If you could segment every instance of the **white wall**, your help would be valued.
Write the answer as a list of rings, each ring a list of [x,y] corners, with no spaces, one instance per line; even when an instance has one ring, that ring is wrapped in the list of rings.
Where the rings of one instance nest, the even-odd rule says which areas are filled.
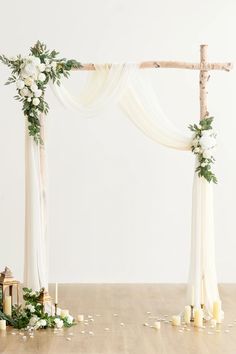
[[[48,156],[50,191],[50,281],[71,282],[186,282],[189,260],[191,201],[191,188],[193,169],[193,156],[189,153],[179,152],[161,147],[149,140],[131,124],[116,106],[93,119],[86,120],[61,107],[49,91],[48,98],[51,109],[48,118]],[[11,55],[19,53],[27,54],[28,48],[39,39],[46,42],[50,48],[59,50],[62,57],[73,57],[85,62],[108,62],[154,60],[175,60],[198,61],[200,43],[209,43],[209,58],[213,61],[234,61],[236,57],[235,24],[236,4],[234,0],[163,1],[153,0],[45,1],[27,1],[3,2],[0,13],[1,52]],[[21,106],[13,100],[14,87],[3,87],[9,71],[0,65],[0,153],[1,167],[0,190],[0,269],[9,264],[18,277],[22,278],[23,266],[24,199],[24,123],[21,114]],[[235,138],[236,120],[236,70],[230,73],[213,72],[209,84],[209,110],[216,118],[216,127],[219,133],[219,145],[216,168],[220,184],[215,189],[217,269],[219,281],[235,282],[236,219],[235,214],[236,142]],[[198,73],[189,70],[149,70],[165,111],[178,126],[187,132],[187,125],[199,119],[198,86]],[[76,91],[86,74],[73,72],[71,80],[65,83]]]

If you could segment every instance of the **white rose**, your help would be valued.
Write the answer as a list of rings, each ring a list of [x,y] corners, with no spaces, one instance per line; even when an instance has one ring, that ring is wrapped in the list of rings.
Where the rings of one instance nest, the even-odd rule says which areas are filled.
[[[199,153],[200,151],[200,149],[198,147],[194,149],[194,153]]]
[[[207,135],[203,135],[200,139],[199,142],[202,148],[205,149],[210,149],[216,146],[216,141],[215,137]]]
[[[30,92],[29,91],[27,87],[25,87],[21,90],[20,91],[20,95],[23,96],[28,96]]]
[[[25,84],[23,80],[18,80],[16,83],[17,88],[19,89],[23,89],[25,85]]]
[[[34,106],[38,106],[40,102],[39,98],[34,98],[33,100],[33,104]]]
[[[25,78],[24,82],[26,86],[31,86],[33,82],[32,78],[30,77],[26,77],[28,78]]]
[[[73,322],[73,317],[71,315],[67,315],[69,316],[66,316],[66,321],[67,319],[68,324],[72,324]]]
[[[38,317],[34,315],[34,316],[31,317],[29,324],[31,327],[35,326],[36,324],[39,320],[39,318]]]
[[[39,89],[35,91],[34,94],[35,97],[41,97],[42,93],[42,91],[43,90]]]
[[[203,162],[205,163],[201,163],[202,168],[203,167],[207,166],[207,163]]]
[[[50,61],[47,57],[44,61],[47,66],[50,62]]]
[[[48,324],[47,323],[45,319],[41,319],[39,322],[40,327],[44,327]]]
[[[212,151],[210,150],[204,150],[203,155],[204,158],[211,158],[212,156]]]
[[[26,64],[23,70],[23,73],[24,77],[30,76],[34,76],[32,75],[37,74],[38,71],[34,63],[29,63],[27,64]]]
[[[46,75],[44,73],[40,73],[38,76],[38,80],[42,82],[44,82],[46,78]]]
[[[41,72],[45,71],[46,67],[47,66],[43,63],[42,62],[39,66],[39,71]]]
[[[33,56],[32,55],[31,60],[34,64],[39,66],[41,63],[40,58]]]
[[[36,92],[38,89],[38,88],[37,84],[33,83],[32,84],[30,87],[30,88],[32,92]]]
[[[33,305],[29,304],[25,306],[27,307],[26,308],[30,310],[31,313],[34,313],[35,311],[35,307]]]
[[[63,322],[64,321],[58,318],[57,317],[54,321],[56,325],[57,328],[62,328],[64,324]]]
[[[30,102],[31,102],[32,99],[30,98],[32,97],[28,97],[27,101]]]

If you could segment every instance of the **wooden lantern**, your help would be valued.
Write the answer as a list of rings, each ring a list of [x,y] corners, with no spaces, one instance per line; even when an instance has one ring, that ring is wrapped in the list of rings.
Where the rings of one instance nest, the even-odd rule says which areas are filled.
[[[0,273],[0,289],[1,295],[0,300],[1,298],[1,302],[2,308],[4,303],[4,302],[7,295],[11,296],[11,303],[19,305],[19,281],[18,281],[15,279],[14,278],[11,271],[8,267],[7,268],[6,266],[4,271]]]
[[[51,307],[51,303],[52,299],[49,294],[47,290],[44,288],[42,288],[40,292],[39,301],[43,306],[43,310],[45,311],[48,305],[49,306]]]

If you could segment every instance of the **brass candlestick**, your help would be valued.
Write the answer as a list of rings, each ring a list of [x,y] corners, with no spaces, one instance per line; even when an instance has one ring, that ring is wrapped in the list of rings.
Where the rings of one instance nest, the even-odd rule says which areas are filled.
[[[56,303],[54,304],[55,308],[55,316],[57,316],[58,304]]]
[[[190,322],[194,322],[194,307],[195,306],[191,305],[190,304],[191,310]]]

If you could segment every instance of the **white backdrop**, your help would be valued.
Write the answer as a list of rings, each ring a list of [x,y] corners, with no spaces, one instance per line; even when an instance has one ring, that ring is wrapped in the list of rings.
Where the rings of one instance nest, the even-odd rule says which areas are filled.
[[[81,119],[76,113],[65,110],[49,91],[48,98],[51,108],[48,119],[48,143],[50,230],[50,282],[186,282],[189,261],[192,170],[194,159],[191,154],[167,149],[157,145],[140,133],[115,106],[93,119]],[[83,62],[162,60],[176,60],[197,61],[199,57],[199,44],[209,43],[209,56],[212,61],[236,61],[235,21],[236,5],[234,1],[199,0],[196,7],[196,1],[117,0],[83,1],[46,1],[36,2],[28,0],[14,3],[14,13],[10,4],[1,5],[1,52],[12,55],[19,52],[26,54],[29,47],[38,39],[46,42],[51,49],[59,50],[62,57],[75,57]],[[7,68],[0,66],[0,157],[1,161],[0,206],[0,232],[1,248],[0,267],[11,266],[16,276],[22,279],[23,269],[24,190],[24,121],[21,115],[21,106],[13,100],[14,88],[3,86],[9,72]],[[220,183],[215,189],[217,271],[221,282],[236,282],[235,267],[236,227],[235,208],[236,188],[233,184],[236,177],[236,145],[234,133],[236,126],[236,68],[232,73],[213,72],[209,84],[209,110],[216,118],[216,127],[219,133],[219,144],[216,170]],[[184,70],[159,69],[149,71],[166,113],[182,128],[199,118],[198,85],[198,72]],[[74,73],[66,85],[75,90],[84,79],[86,73]],[[166,189],[161,188],[164,181]]]

